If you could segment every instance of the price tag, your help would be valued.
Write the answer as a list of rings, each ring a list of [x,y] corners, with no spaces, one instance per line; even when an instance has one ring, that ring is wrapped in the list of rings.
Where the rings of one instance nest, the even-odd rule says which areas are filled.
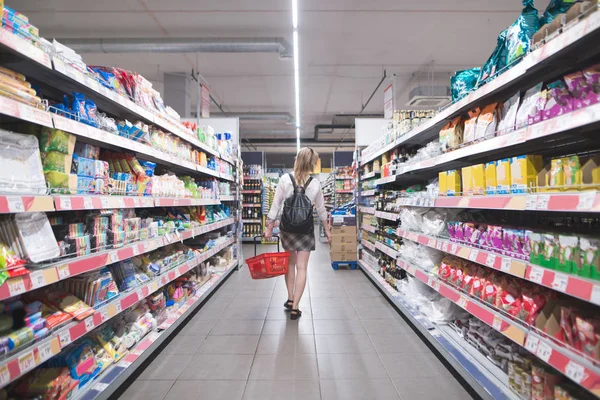
[[[146,297],[143,294],[143,293],[142,289],[138,289],[137,292],[138,301],[143,299]]]
[[[529,351],[535,354],[536,354],[539,344],[539,338],[529,335],[526,340],[525,344],[525,348]]]
[[[479,251],[477,250],[471,250],[470,254],[469,255],[469,260],[475,262],[476,262],[477,258],[479,254]]]
[[[99,392],[103,392],[109,385],[110,384],[106,383],[99,382],[94,385],[94,390]]]
[[[0,385],[4,386],[10,382],[10,374],[7,366],[5,365],[1,367],[0,368]]]
[[[569,360],[566,367],[565,374],[567,377],[579,384],[580,384],[583,379],[585,375],[585,371],[584,367],[578,364],[571,360]]]
[[[101,201],[102,207],[103,209],[107,209],[110,208],[110,204],[109,199],[108,197],[101,197]]]
[[[596,196],[596,192],[594,191],[590,191],[592,192],[585,192],[579,195],[579,202],[577,206],[577,210],[580,211],[586,211],[591,209],[594,205]]]
[[[121,303],[119,300],[118,302],[116,302],[115,306],[117,311],[117,315],[118,314],[122,312],[122,308]]]
[[[109,319],[108,310],[107,308],[106,308],[101,311],[102,322],[104,322],[108,320]]]
[[[133,245],[132,247],[133,251],[133,255],[136,256],[138,256],[140,253],[138,245]]]
[[[558,290],[556,291],[566,292],[567,287],[568,283],[568,276],[559,273],[555,273],[555,276],[553,281],[552,284],[553,289]]]
[[[7,283],[8,283],[9,292],[11,296],[15,296],[19,294],[23,293],[27,290],[26,289],[24,281],[22,277],[16,277],[18,278],[9,279]]]
[[[528,210],[536,210],[537,202],[537,195],[528,195],[526,201],[526,205],[525,209]]]
[[[528,276],[529,280],[535,283],[541,284],[544,273],[544,272],[543,268],[535,266],[531,266],[531,269]]]
[[[436,244],[436,240],[434,239],[429,239],[428,242],[428,247],[433,248],[435,248]]]
[[[84,208],[87,210],[93,209],[94,208],[92,198],[88,196],[85,196],[83,199],[84,204]]]
[[[457,246],[454,242],[451,246],[450,251],[452,254],[456,254],[457,252]]]
[[[493,268],[495,263],[496,257],[494,254],[489,253],[486,259],[486,260],[485,264],[489,267]]]
[[[24,212],[26,211],[21,197],[19,196],[6,196],[8,207],[9,212],[14,213]]]
[[[151,243],[150,241],[147,241],[143,243],[144,248],[144,252],[150,252],[152,250]]]
[[[123,199],[122,197],[118,199],[118,208],[125,208],[126,206],[125,207],[125,202],[124,197]]]
[[[30,273],[30,278],[32,285],[32,289],[36,289],[38,288],[46,285],[46,279],[43,273],[43,271],[33,271],[35,272]]]
[[[502,319],[498,316],[494,316],[492,327],[496,330],[500,332],[501,332],[502,323]]]
[[[444,242],[442,246],[442,251],[447,253],[448,251],[448,243],[446,242]]]
[[[35,361],[33,354],[33,352],[29,352],[24,355],[23,355],[18,358],[18,362],[21,374],[22,374],[32,369],[36,366]]]
[[[93,315],[84,320],[85,325],[86,329],[88,332],[94,328],[94,326]]]
[[[593,303],[597,305],[600,305],[600,286],[595,284],[593,287],[590,300]]]
[[[550,199],[550,195],[538,195],[537,198],[536,209],[539,210],[547,210]]]
[[[131,366],[132,364],[132,362],[126,361],[121,361],[118,365],[123,368],[127,368]]]
[[[41,363],[42,363],[52,357],[51,341],[46,343],[38,347],[38,351],[40,362]]]
[[[459,306],[465,309],[467,308],[468,300],[465,296],[460,296],[460,297],[457,303]]]
[[[427,285],[431,287],[433,285],[433,281],[432,277],[428,277]]]
[[[111,263],[115,263],[119,261],[119,258],[118,253],[115,249],[115,251],[111,251],[109,254],[109,259]]]
[[[443,242],[439,241],[437,241],[436,245],[436,249],[441,251],[442,249]]]
[[[536,354],[542,360],[547,363],[549,359],[552,354],[552,349],[549,344],[540,341]]]
[[[509,258],[503,257],[501,263],[501,271],[506,272],[510,272],[512,263],[511,259]]]
[[[433,284],[434,291],[435,290],[439,292],[440,288],[440,283],[439,281],[435,281]]]
[[[60,198],[61,209],[66,210],[70,210],[72,209],[71,198],[69,197],[63,197],[65,196],[61,197]]]
[[[62,280],[66,279],[70,276],[70,272],[69,265],[67,264],[63,265],[61,265],[57,267],[58,276],[60,280]]]

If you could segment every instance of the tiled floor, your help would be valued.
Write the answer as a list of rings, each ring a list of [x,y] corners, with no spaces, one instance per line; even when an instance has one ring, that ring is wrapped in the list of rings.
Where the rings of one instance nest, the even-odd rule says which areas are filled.
[[[360,271],[333,270],[330,265],[327,246],[319,244],[309,263],[309,283],[301,303],[303,315],[299,321],[291,321],[282,306],[288,297],[283,278],[253,282],[245,266],[235,272],[120,398],[130,400],[251,400],[376,399],[463,400],[471,398],[426,346]],[[244,248],[246,258],[252,256],[253,248]],[[263,250],[272,252],[272,248],[263,246]]]

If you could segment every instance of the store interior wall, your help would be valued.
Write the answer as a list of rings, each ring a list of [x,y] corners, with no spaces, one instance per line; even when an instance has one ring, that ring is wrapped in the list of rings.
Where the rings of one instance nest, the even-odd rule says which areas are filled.
[[[416,77],[420,80],[434,75],[436,83],[448,84],[449,77],[454,71],[482,65],[494,49],[497,35],[515,20],[522,8],[521,1],[428,0],[417,2],[399,2],[395,0],[378,0],[370,2],[335,0],[300,0],[301,139],[308,142],[313,138],[315,124],[330,124],[336,114],[358,114],[385,74],[396,77],[397,108],[403,108]],[[185,0],[166,2],[155,0],[109,0],[86,4],[73,0],[47,0],[42,5],[37,0],[18,0],[19,7],[47,38],[171,38],[186,37],[209,38],[282,38],[292,43],[290,3],[277,0],[259,0],[248,2],[207,0],[200,2]],[[212,96],[225,112],[278,112],[294,114],[293,64],[291,59],[280,58],[277,53],[209,53],[179,54],[151,53],[95,54],[82,54],[89,65],[112,65],[139,72],[148,79],[164,96],[169,74],[182,74],[191,77],[192,70],[200,73],[199,79],[210,87]],[[283,143],[282,140],[295,140],[295,126],[288,121],[276,120],[241,121],[240,128],[245,150],[272,151],[278,153],[295,153],[295,143]],[[330,143],[314,144],[323,153],[342,149],[353,148],[353,130],[322,131],[319,140]],[[383,110],[383,95],[381,87],[364,109],[363,114],[381,114]],[[191,84],[189,110],[196,111],[196,95]],[[536,7],[542,11],[550,0],[536,0]],[[256,139],[267,139],[272,142],[251,144]],[[213,113],[222,111],[213,103],[210,108]]]

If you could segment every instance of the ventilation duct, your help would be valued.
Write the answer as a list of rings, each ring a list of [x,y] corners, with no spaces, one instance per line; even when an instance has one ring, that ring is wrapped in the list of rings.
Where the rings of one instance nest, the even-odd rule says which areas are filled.
[[[280,121],[284,121],[290,124],[294,122],[294,118],[290,113],[280,112],[228,112],[226,113],[211,113],[211,117],[217,117],[238,118],[242,121],[263,121],[267,120]]]
[[[436,108],[441,107],[447,104],[451,101],[451,92],[449,86],[422,86],[412,89],[409,95],[409,100],[406,105],[410,107],[423,107]]]
[[[280,58],[293,58],[293,50],[290,44],[282,37],[273,38],[92,38],[88,39],[72,38],[55,39],[59,42],[68,46],[78,53],[209,53],[279,53]]]

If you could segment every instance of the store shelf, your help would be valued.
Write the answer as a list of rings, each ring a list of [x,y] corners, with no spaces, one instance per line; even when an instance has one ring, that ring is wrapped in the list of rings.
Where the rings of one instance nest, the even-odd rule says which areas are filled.
[[[154,198],[154,202],[156,207],[166,207],[189,206],[217,205],[222,203],[217,199],[204,199],[182,198]]]
[[[433,173],[455,168],[460,165],[464,166],[467,159],[472,160],[476,155],[488,159],[495,155],[506,157],[513,154],[514,150],[521,148],[525,145],[529,146],[532,151],[546,149],[548,138],[569,133],[580,128],[592,128],[600,124],[600,104],[596,104],[527,127],[502,136],[497,136],[487,140],[466,146],[456,150],[425,160],[398,167],[396,175],[377,180],[374,184],[379,185],[401,181],[412,172],[422,173],[426,171]],[[477,164],[473,160],[470,164]]]
[[[376,208],[372,207],[359,206],[359,211],[365,214],[368,214],[375,215],[375,209]]]
[[[375,211],[374,215],[378,218],[380,218],[392,221],[396,221],[400,218],[400,214],[398,213],[387,212],[379,211]]]
[[[249,204],[243,204],[243,207],[246,208],[258,207],[262,207],[262,204],[258,203],[259,204],[253,204],[247,203]]]
[[[376,249],[376,245],[364,239],[362,239],[361,242],[362,245],[366,248],[374,252]]]
[[[362,181],[374,178],[375,177],[380,175],[380,172],[378,171],[374,171],[363,175],[360,180]]]
[[[8,30],[2,29],[0,32],[0,40],[1,50],[0,54],[9,54],[33,61],[49,69],[53,68],[52,67],[50,56],[45,52],[28,41],[9,32]]]
[[[362,224],[361,229],[372,233],[376,233],[377,232],[377,228],[370,225]]]
[[[425,340],[437,350],[439,355],[444,358],[482,399],[493,400],[522,400],[508,388],[508,380],[507,376],[482,355],[469,352],[452,336],[443,327],[432,324],[426,316],[417,310],[403,297],[393,288],[367,263],[363,260],[359,260],[358,264],[365,274],[383,294],[400,312],[421,335]]]
[[[3,96],[0,96],[0,114],[6,115],[14,118],[48,127],[54,127],[53,125],[52,114],[43,110],[33,107]],[[0,36],[4,36],[6,34],[6,30],[0,30]]]
[[[572,350],[563,346],[540,334],[531,330],[524,324],[511,319],[480,301],[461,292],[435,277],[430,275],[404,260],[398,259],[397,265],[453,302],[500,333],[526,349],[597,396],[600,396],[600,368],[577,354]]]
[[[370,189],[372,190],[368,190],[360,192],[360,197],[370,197],[375,196],[378,191],[377,189]]]
[[[26,212],[46,212],[55,211],[54,200],[52,196],[26,195],[0,195],[0,214]]]
[[[594,304],[600,305],[600,282],[569,274],[562,273],[531,264],[523,260],[495,253],[487,250],[453,242],[447,240],[409,231],[397,229],[398,236],[444,252],[512,275]]]
[[[161,332],[152,332],[143,339],[120,361],[116,364],[111,366],[105,371],[91,384],[76,395],[72,400],[100,400],[109,399],[127,379],[141,367],[144,363],[168,338],[174,334],[177,330],[187,319],[231,274],[239,263],[236,259],[221,275],[215,277],[200,287],[196,295],[188,300],[177,313],[177,317],[169,320],[160,326]]]
[[[375,248],[380,251],[392,258],[395,259],[399,256],[397,250],[393,249],[390,247],[381,242],[377,241],[375,244]]]
[[[232,195],[221,195],[219,200],[222,202],[227,201],[236,201],[235,197]]]
[[[334,192],[341,194],[352,194],[354,193],[354,189],[349,189],[347,190],[337,190]]]
[[[512,95],[518,90],[544,80],[544,78],[556,77],[572,68],[572,62],[557,63],[559,59],[566,59],[581,55],[580,51],[588,45],[596,42],[600,33],[600,13],[596,12],[565,30],[559,35],[534,51],[528,54],[517,64],[459,101],[453,104],[425,123],[419,126],[380,149],[367,149],[361,153],[361,165],[365,165],[376,158],[402,144],[423,144],[435,138],[438,134],[440,129],[447,121],[484,102],[490,102],[494,99],[505,99]],[[585,58],[590,59],[598,54],[598,49],[584,53],[586,57],[578,57],[578,62],[583,62]],[[559,117],[545,122],[563,119],[567,126],[560,130],[573,129],[568,118],[571,114],[566,114],[567,119]],[[531,129],[544,131],[548,128],[540,128],[536,124]],[[573,119],[579,119],[578,115]]]
[[[242,222],[245,223],[262,223],[262,220],[258,219],[242,219]]]
[[[235,239],[231,239],[221,245],[181,265],[165,272],[148,283],[128,292],[123,293],[100,308],[91,316],[82,321],[74,322],[52,333],[51,336],[32,346],[22,349],[3,362],[0,368],[0,387],[3,387],[59,353],[62,349],[123,311],[134,305],[170,282],[178,278],[217,253],[234,243]]]
[[[54,283],[86,272],[92,271],[107,265],[113,264],[176,242],[181,241],[225,227],[235,222],[232,217],[221,221],[190,230],[127,245],[117,249],[112,249],[95,253],[85,256],[66,259],[40,269],[34,270],[28,275],[8,279],[0,288],[0,300],[4,300]]]
[[[244,194],[261,194],[262,192],[262,190],[241,190],[241,193]]]

